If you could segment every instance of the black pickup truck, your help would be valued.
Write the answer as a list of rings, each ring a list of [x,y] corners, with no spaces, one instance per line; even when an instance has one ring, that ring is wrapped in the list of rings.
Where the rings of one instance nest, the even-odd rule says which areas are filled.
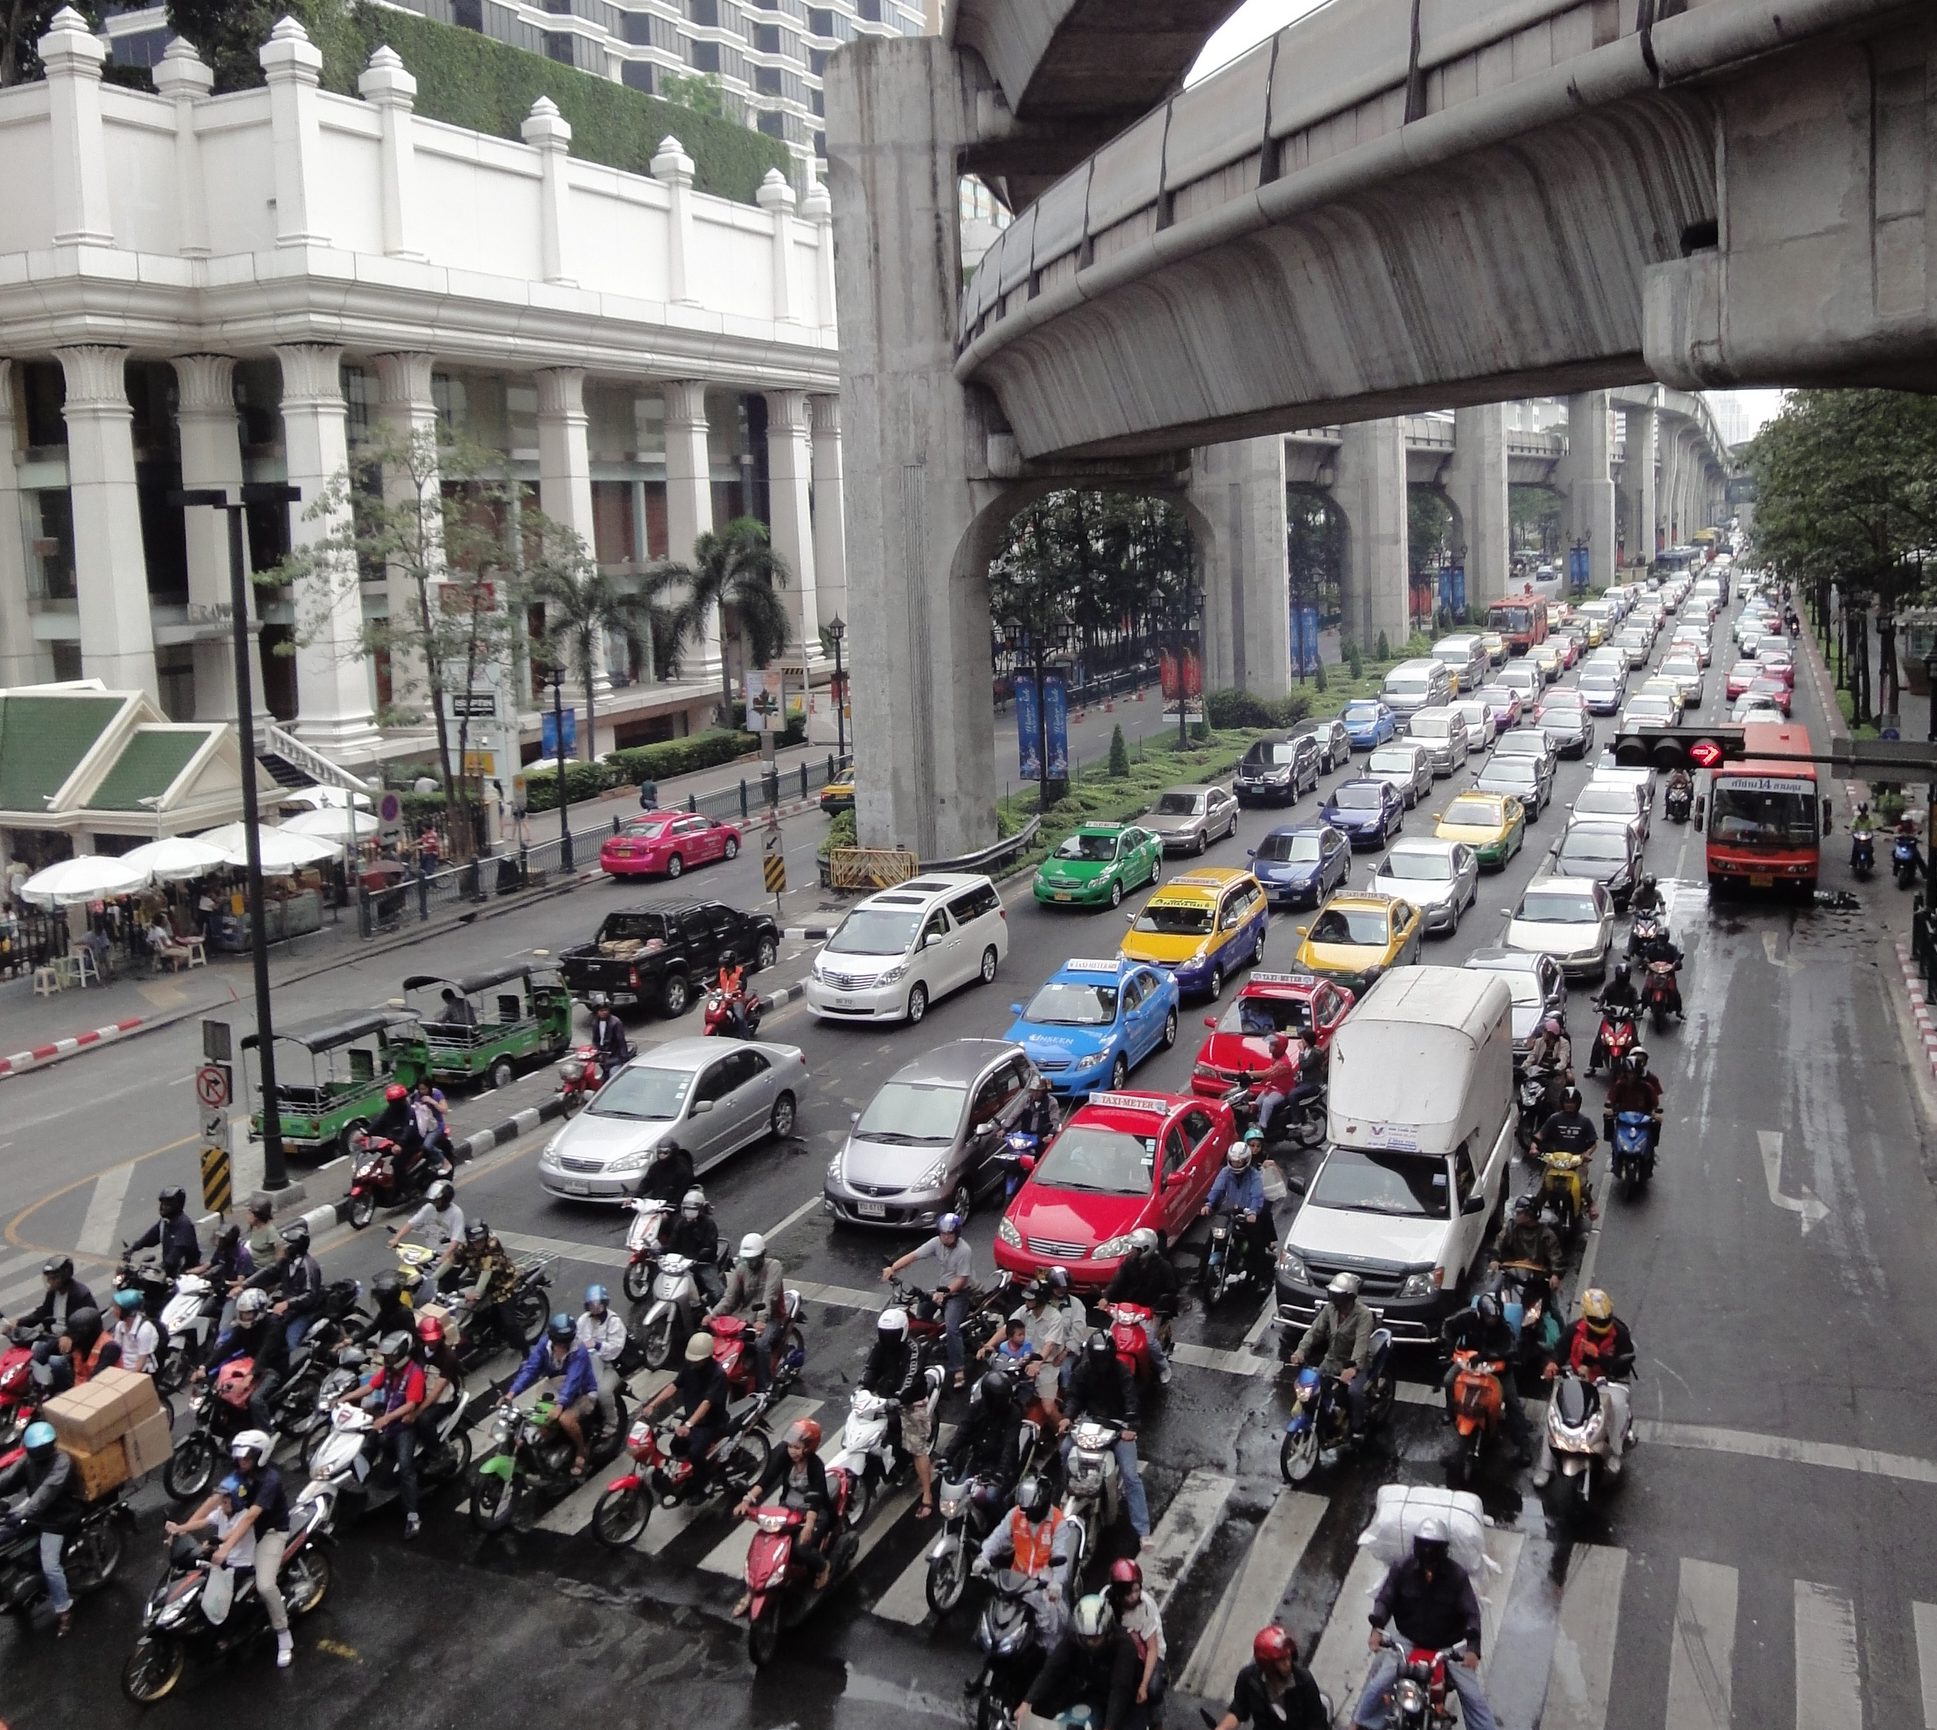
[[[683,1013],[695,994],[709,988],[724,961],[736,961],[752,972],[771,966],[777,954],[780,933],[774,919],[761,913],[742,913],[718,902],[686,901],[615,911],[606,917],[593,941],[562,950],[557,959],[567,987],[576,998],[602,998],[617,1008],[646,1007],[670,1017]]]

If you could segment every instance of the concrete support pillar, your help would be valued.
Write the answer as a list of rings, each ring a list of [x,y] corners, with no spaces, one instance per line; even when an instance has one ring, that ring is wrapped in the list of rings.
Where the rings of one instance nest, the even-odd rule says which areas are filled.
[[[569,151],[572,129],[550,98],[542,96],[535,100],[521,127],[521,138],[540,153],[540,251],[542,279],[549,283],[572,287],[577,281],[570,268],[567,222]]]
[[[1410,635],[1407,458],[1402,419],[1355,422],[1343,426],[1336,462],[1333,496],[1345,519],[1342,571],[1344,629],[1370,658],[1382,632],[1395,653]]]
[[[329,236],[318,227],[314,210],[314,178],[322,172],[318,91],[323,58],[300,23],[286,15],[276,25],[258,55],[269,88],[278,248],[329,245]]]
[[[537,374],[540,484],[540,508],[551,520],[579,535],[589,558],[597,558],[591,484],[587,414],[584,403],[585,370],[574,366],[538,370]],[[595,696],[603,696],[611,690],[606,646],[602,640],[597,646],[593,682]]]
[[[31,530],[22,518],[22,505],[15,454],[19,447],[14,421],[11,360],[0,356],[0,688],[39,682],[51,674],[51,657],[42,652],[33,635],[33,623],[28,598],[27,543]]]
[[[1656,522],[1658,544],[1664,547],[1680,544],[1678,529],[1679,439],[1675,423],[1661,418],[1658,423]]]
[[[767,391],[769,492],[772,543],[792,572],[792,581],[782,597],[790,618],[790,632],[804,658],[818,656],[821,613],[817,590],[816,544],[811,510],[812,454],[809,437],[808,396],[801,390]]]
[[[64,370],[69,484],[73,520],[83,671],[115,689],[138,689],[158,698],[151,609],[136,483],[131,410],[124,379],[128,350],[112,345],[80,345],[56,350]]]
[[[773,317],[778,322],[796,322],[798,301],[794,283],[793,252],[794,216],[797,200],[784,175],[776,168],[768,171],[756,193],[756,202],[768,213],[773,224]]]
[[[426,255],[416,242],[415,223],[416,185],[413,116],[417,83],[393,49],[379,45],[358,80],[359,94],[378,111],[383,249],[387,256],[422,260]]]
[[[858,829],[865,846],[908,846],[926,859],[951,857],[986,846],[995,836],[988,560],[1004,520],[999,487],[970,478],[986,470],[987,432],[981,413],[951,372],[961,279],[958,155],[973,133],[975,100],[968,63],[939,38],[864,38],[848,44],[827,66],[826,88],[844,396],[847,540]]]
[[[1563,539],[1569,546],[1583,537],[1588,543],[1590,587],[1603,587],[1615,580],[1614,484],[1612,480],[1608,393],[1601,390],[1568,396],[1568,451],[1563,463]]]
[[[382,481],[385,502],[393,509],[422,511],[424,543],[441,545],[441,478],[436,459],[437,418],[432,389],[433,358],[429,353],[399,350],[374,356],[379,383],[378,420],[399,458],[385,462]],[[392,701],[428,710],[429,677],[422,656],[393,645],[388,652]],[[415,619],[421,604],[415,572],[393,565],[386,580],[388,616],[394,620]]]
[[[316,573],[298,585],[296,594],[298,718],[293,730],[301,740],[327,755],[350,763],[371,756],[378,742],[368,658],[363,648],[361,591],[354,570],[334,569]],[[291,506],[291,545],[302,549],[342,530],[348,507],[312,518],[307,512],[348,469],[347,410],[340,379],[341,348],[330,344],[298,343],[277,347],[283,382],[281,412],[288,481],[302,491],[302,503]]]
[[[1630,406],[1624,410],[1625,461],[1623,487],[1627,497],[1628,556],[1629,564],[1651,564],[1657,551],[1655,532],[1657,510],[1655,445],[1657,418],[1655,408]]]
[[[201,162],[197,104],[212,93],[213,73],[186,39],[178,37],[171,42],[152,74],[158,93],[173,102],[175,126],[175,176],[181,238],[178,251],[185,257],[205,257],[209,255],[206,185]]]
[[[233,381],[235,362],[231,356],[204,353],[177,357],[171,362],[178,384],[178,426],[184,488],[220,488],[234,493],[245,478]],[[228,528],[225,512],[196,508],[185,513],[190,604],[226,609],[232,601]],[[194,644],[196,720],[234,721],[237,711],[232,639],[226,634]],[[263,714],[260,657],[252,645],[250,664],[252,708]],[[257,618],[252,584],[247,599],[252,638]]]
[[[73,7],[62,7],[36,45],[44,70],[49,122],[49,173],[55,245],[113,246],[108,167],[100,95],[106,49]]]
[[[1281,434],[1193,450],[1190,496],[1208,530],[1199,549],[1203,599],[1204,688],[1242,689],[1275,699],[1288,693],[1292,678],[1287,543],[1284,439]]]
[[[1505,404],[1495,404],[1455,411],[1455,446],[1445,485],[1460,519],[1459,530],[1466,544],[1466,589],[1469,607],[1477,612],[1504,595],[1508,587],[1509,546],[1508,481]]]
[[[845,620],[849,607],[845,539],[841,430],[839,397],[817,394],[809,398],[811,443],[814,562],[820,615],[823,624],[837,615]]]
[[[649,164],[652,177],[667,186],[669,194],[668,269],[668,301],[674,304],[692,304],[695,300],[689,289],[688,264],[692,235],[692,192],[696,165],[675,136],[667,135]],[[683,558],[688,555],[680,551],[675,543],[674,558]]]
[[[664,385],[669,556],[675,564],[691,564],[698,538],[714,529],[705,385],[697,381],[674,381]],[[689,659],[683,670],[688,677],[717,681],[723,653],[716,614],[704,620],[697,663]]]

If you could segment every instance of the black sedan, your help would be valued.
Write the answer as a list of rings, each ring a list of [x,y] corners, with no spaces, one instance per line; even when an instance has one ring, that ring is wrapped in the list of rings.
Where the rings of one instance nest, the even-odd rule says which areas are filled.
[[[1625,912],[1641,870],[1642,844],[1632,825],[1612,821],[1578,818],[1571,820],[1552,852],[1557,875],[1599,881],[1607,891],[1617,912]]]

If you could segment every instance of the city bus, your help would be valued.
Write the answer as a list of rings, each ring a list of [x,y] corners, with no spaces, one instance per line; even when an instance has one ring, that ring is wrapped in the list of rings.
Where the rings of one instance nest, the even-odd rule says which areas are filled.
[[[1805,727],[1787,722],[1748,722],[1744,735],[1745,754],[1742,760],[1718,764],[1711,772],[1705,810],[1699,818],[1706,830],[1706,868],[1711,894],[1737,888],[1768,889],[1782,886],[1804,896],[1813,894],[1819,874],[1822,836],[1828,821],[1827,802],[1819,799],[1817,769],[1813,762],[1784,760],[1813,750]]]
[[[1486,628],[1503,636],[1512,654],[1525,654],[1530,648],[1546,641],[1549,634],[1548,602],[1530,591],[1517,596],[1510,596],[1490,604],[1486,617]]]

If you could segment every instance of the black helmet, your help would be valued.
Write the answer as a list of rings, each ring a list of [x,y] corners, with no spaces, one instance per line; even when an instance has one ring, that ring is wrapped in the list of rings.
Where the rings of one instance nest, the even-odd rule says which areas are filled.
[[[219,1232],[215,1241],[216,1249],[232,1249],[241,1241],[242,1231],[240,1225],[235,1222],[227,1225]]]
[[[1032,1473],[1020,1479],[1016,1492],[1016,1504],[1028,1520],[1034,1521],[1041,1520],[1048,1512],[1054,1500],[1049,1483],[1040,1476]]]
[[[487,1243],[491,1235],[489,1225],[480,1219],[468,1223],[465,1230],[465,1239],[468,1244],[481,1248]]]
[[[403,1282],[399,1273],[394,1269],[385,1269],[377,1274],[372,1281],[372,1293],[379,1302],[398,1299],[403,1289]]]
[[[70,1311],[66,1319],[66,1332],[75,1342],[77,1349],[82,1352],[90,1350],[103,1332],[102,1316],[98,1310],[92,1307],[81,1307]]]
[[[1578,1111],[1582,1103],[1582,1095],[1577,1087],[1571,1086],[1564,1090],[1562,1097],[1562,1105],[1564,1110],[1571,1111]]]
[[[379,1351],[386,1364],[393,1368],[401,1368],[411,1355],[413,1344],[411,1334],[398,1330],[385,1335],[379,1345]]]
[[[547,1325],[547,1336],[553,1343],[570,1343],[576,1340],[576,1325],[574,1319],[564,1312],[557,1312],[551,1316]]]
[[[1000,1413],[1006,1413],[1013,1401],[1013,1386],[1008,1375],[999,1370],[990,1370],[980,1378],[971,1397],[972,1405]]]
[[[1116,1356],[1115,1349],[1110,1336],[1100,1331],[1094,1331],[1087,1338],[1084,1348],[1086,1361],[1095,1369],[1114,1364]]]
[[[1626,984],[1629,980],[1631,970],[1629,964],[1625,959],[1616,963],[1614,970],[1614,979],[1616,983]]]
[[[1503,1310],[1499,1299],[1492,1291],[1481,1294],[1475,1302],[1475,1311],[1482,1320],[1490,1323],[1500,1319]]]
[[[176,1184],[165,1187],[159,1192],[158,1203],[161,1213],[168,1218],[181,1214],[185,1206],[186,1197],[184,1189]]]
[[[309,1228],[303,1221],[298,1220],[283,1228],[280,1234],[281,1241],[297,1254],[305,1253],[309,1249],[311,1240]]]
[[[63,1255],[50,1258],[44,1263],[41,1271],[44,1279],[58,1281],[65,1281],[71,1278],[73,1271],[73,1263],[70,1257]]]
[[[1541,1208],[1541,1198],[1539,1190],[1528,1190],[1517,1197],[1513,1205],[1513,1212],[1517,1215],[1525,1213],[1538,1218]]]

